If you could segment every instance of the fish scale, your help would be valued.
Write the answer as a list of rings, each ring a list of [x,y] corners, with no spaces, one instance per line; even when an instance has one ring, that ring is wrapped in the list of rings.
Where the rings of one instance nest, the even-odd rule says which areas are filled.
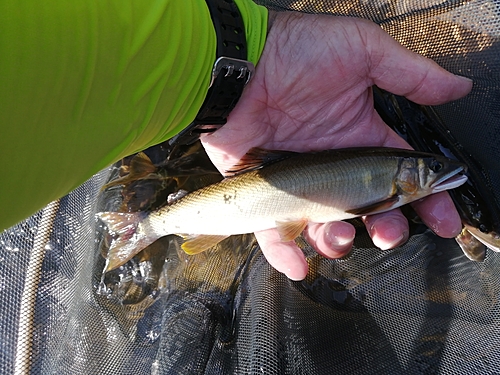
[[[337,221],[390,210],[433,193],[458,186],[465,182],[466,177],[457,175],[464,168],[462,164],[443,157],[409,150],[378,148],[353,148],[304,154],[254,149],[240,162],[240,173],[186,195],[170,204],[148,214],[140,213],[101,213],[97,215],[108,225],[109,231],[117,235],[110,248],[110,253],[114,253],[119,260],[108,266],[113,267],[162,236],[173,234],[183,235],[186,240],[182,246],[187,253],[197,253],[214,245],[229,235],[249,233],[277,227],[283,241],[290,241],[299,235],[309,222]]]
[[[219,234],[226,235],[264,230],[274,226],[275,221],[291,221],[305,218],[313,222],[318,222],[349,219],[357,215],[345,213],[346,209],[359,206],[360,199],[365,203],[371,203],[388,198],[393,190],[392,183],[399,160],[394,157],[377,158],[360,156],[354,166],[357,172],[352,174],[353,167],[347,160],[325,160],[316,155],[312,155],[311,160],[304,160],[304,168],[296,169],[293,174],[288,172],[295,164],[295,157],[261,170],[249,172],[247,174],[227,179],[220,183],[200,190],[180,200],[169,207],[167,215],[177,218],[169,221],[162,209],[149,216],[150,225],[157,232],[166,233],[195,233],[197,227],[203,226],[203,233],[210,235]],[[368,166],[378,165],[385,170],[390,170],[394,172],[375,175],[368,183],[363,184],[365,180],[364,176],[373,174]],[[357,194],[352,194],[353,186],[364,184]]]

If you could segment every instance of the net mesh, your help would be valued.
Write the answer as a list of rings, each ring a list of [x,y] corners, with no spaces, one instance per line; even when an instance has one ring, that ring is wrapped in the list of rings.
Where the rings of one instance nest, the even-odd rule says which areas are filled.
[[[252,235],[231,237],[207,252],[189,258],[179,248],[178,239],[172,236],[157,241],[147,253],[139,255],[114,272],[102,275],[107,237],[95,218],[95,212],[119,208],[125,203],[141,209],[164,200],[166,194],[179,186],[134,185],[128,194],[117,188],[101,193],[101,187],[123,170],[117,167],[99,173],[75,191],[0,235],[0,372],[6,374],[254,374],[500,374],[499,254],[489,252],[484,263],[469,262],[454,241],[438,238],[418,222],[412,223],[410,240],[404,245],[388,252],[375,249],[363,227],[358,224],[354,250],[346,260],[324,260],[302,242],[311,269],[306,280],[294,283],[268,266]],[[364,17],[376,22],[407,47],[437,61],[445,69],[474,79],[474,91],[465,99],[436,108],[455,137],[480,163],[499,201],[500,194],[500,172],[496,157],[499,153],[500,119],[499,1],[314,1],[268,0],[260,3],[274,9]],[[185,184],[191,188],[211,182],[215,177],[208,166]],[[163,159],[173,151],[164,145],[149,152],[151,158]],[[203,165],[203,152],[197,151],[187,165]]]

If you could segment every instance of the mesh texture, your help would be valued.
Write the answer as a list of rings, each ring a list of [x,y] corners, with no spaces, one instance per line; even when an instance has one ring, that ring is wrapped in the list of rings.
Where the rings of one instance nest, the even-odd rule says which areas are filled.
[[[454,241],[438,238],[422,225],[414,222],[409,242],[387,253],[374,248],[364,228],[358,224],[354,250],[347,259],[329,260],[320,257],[302,242],[311,270],[303,282],[292,282],[268,266],[252,235],[231,237],[210,251],[190,258],[181,251],[177,240],[169,237],[159,240],[149,254],[131,261],[111,275],[102,276],[104,261],[101,251],[107,240],[95,218],[95,212],[119,207],[124,197],[116,188],[101,194],[101,187],[118,173],[116,168],[101,172],[72,193],[0,235],[0,373],[5,374],[433,374],[500,374],[500,274],[500,254],[489,252],[484,263],[469,262]],[[450,71],[474,79],[474,90],[467,98],[436,108],[455,137],[479,160],[498,199],[500,195],[500,172],[498,166],[500,128],[500,41],[500,1],[259,1],[272,9],[354,16],[372,19],[408,48],[431,58]],[[152,195],[161,201],[157,186],[137,189],[131,201]],[[202,185],[212,178],[208,172],[192,179]],[[158,158],[172,150],[160,149]]]

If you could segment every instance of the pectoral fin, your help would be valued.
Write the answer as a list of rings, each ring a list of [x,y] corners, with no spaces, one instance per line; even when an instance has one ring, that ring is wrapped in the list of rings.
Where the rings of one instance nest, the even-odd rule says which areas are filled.
[[[303,219],[298,221],[276,222],[276,227],[279,233],[280,237],[283,242],[287,242],[295,240],[303,231],[308,224],[308,220]]]
[[[185,242],[180,246],[187,254],[192,255],[200,253],[207,250],[212,247],[216,245],[223,240],[230,236],[224,235],[197,235],[195,236],[184,236]]]
[[[399,201],[399,195],[394,195],[384,200],[369,205],[356,208],[345,211],[348,213],[360,216],[367,215],[387,211],[393,208],[395,204]]]

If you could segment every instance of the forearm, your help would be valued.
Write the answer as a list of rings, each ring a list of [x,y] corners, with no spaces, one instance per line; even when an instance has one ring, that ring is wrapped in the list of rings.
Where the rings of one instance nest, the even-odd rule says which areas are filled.
[[[2,182],[0,192],[0,231],[75,188],[99,170],[127,155],[168,139],[192,121],[206,96],[215,55],[216,41],[213,25],[204,0],[165,0],[154,4],[134,1],[71,1],[46,3],[1,1],[0,8],[0,107]],[[244,15],[249,36],[250,57],[256,62],[262,49],[266,13],[259,7],[239,0],[238,4]]]

